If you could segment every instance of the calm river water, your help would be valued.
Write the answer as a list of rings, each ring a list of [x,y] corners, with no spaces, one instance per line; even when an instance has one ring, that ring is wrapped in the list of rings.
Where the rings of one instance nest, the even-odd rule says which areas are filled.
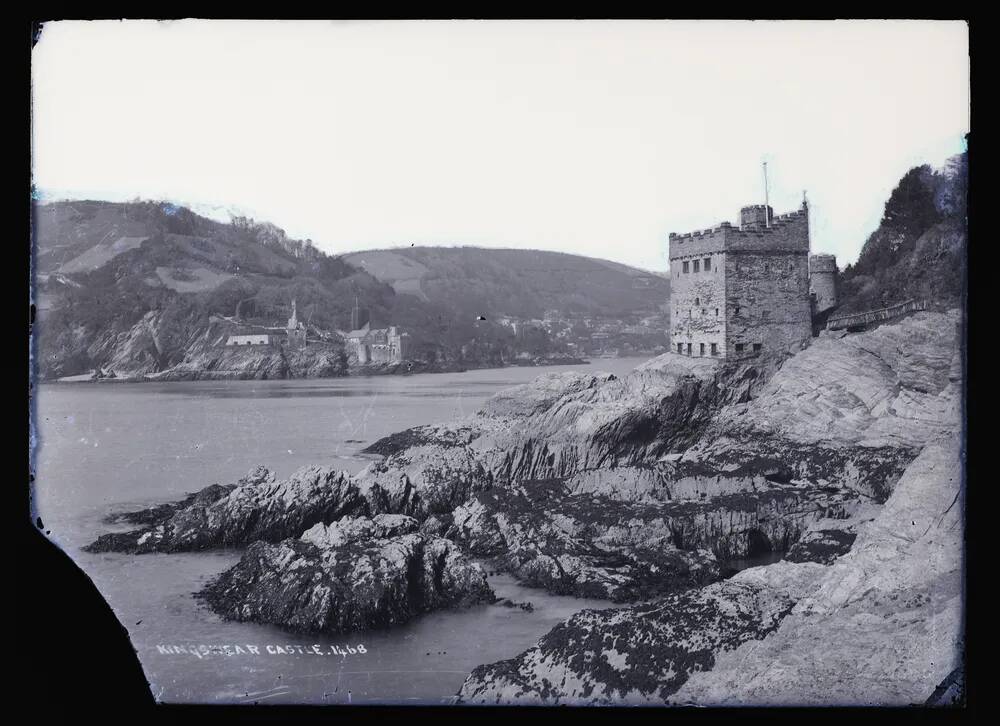
[[[463,373],[320,380],[121,384],[109,383],[49,384],[39,388],[35,411],[37,436],[35,506],[49,534],[90,576],[128,630],[156,699],[166,702],[447,703],[475,666],[514,656],[578,609],[610,606],[606,602],[560,597],[520,586],[507,576],[490,576],[497,595],[534,604],[534,612],[494,605],[429,614],[392,630],[331,637],[293,635],[274,627],[222,621],[191,596],[209,580],[238,561],[239,551],[162,555],[87,554],[79,548],[112,528],[100,521],[106,513],[174,500],[210,484],[232,482],[257,464],[266,465],[282,477],[307,464],[323,464],[357,472],[369,462],[357,452],[380,437],[415,425],[444,421],[476,411],[495,391],[552,371],[575,370],[625,373],[646,359],[598,359],[589,365],[468,371]],[[199,657],[174,647],[197,651],[200,646],[231,646]]]

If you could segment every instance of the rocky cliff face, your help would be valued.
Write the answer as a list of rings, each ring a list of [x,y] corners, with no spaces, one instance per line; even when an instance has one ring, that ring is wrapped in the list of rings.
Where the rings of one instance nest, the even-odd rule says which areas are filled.
[[[718,659],[712,671],[695,674],[675,696],[680,701],[727,704],[786,704],[901,705],[922,704],[948,675],[961,665],[963,634],[963,570],[964,492],[962,444],[957,435],[928,444],[908,468],[876,519],[860,527],[852,549],[827,568],[774,632],[752,647],[737,648]]]
[[[961,663],[962,557],[961,377],[956,312],[919,314],[861,335],[822,339],[781,366],[751,401],[720,407],[694,447],[642,470],[642,476],[585,473],[576,476],[576,491],[610,491],[632,502],[690,496],[679,511],[702,511],[701,520],[686,514],[696,546],[747,530],[757,513],[742,522],[725,502],[769,481],[777,489],[802,487],[820,502],[824,492],[839,499],[840,508],[815,509],[790,537],[771,544],[788,551],[784,562],[745,570],[731,579],[670,595],[647,605],[622,610],[580,613],[542,638],[537,646],[512,659],[477,668],[462,687],[458,700],[471,703],[618,703],[777,704],[826,703],[899,705],[925,702]],[[774,510],[773,521],[788,528],[795,520]]]
[[[929,443],[907,470],[877,517],[859,526],[853,549],[834,558],[826,547],[823,562],[786,562],[745,570],[729,580],[669,596],[650,605],[611,611],[584,611],[552,630],[533,648],[512,659],[477,668],[462,686],[458,702],[485,704],[568,704],[659,703],[714,705],[911,705],[924,703],[961,663],[962,627],[962,470],[958,438]]]

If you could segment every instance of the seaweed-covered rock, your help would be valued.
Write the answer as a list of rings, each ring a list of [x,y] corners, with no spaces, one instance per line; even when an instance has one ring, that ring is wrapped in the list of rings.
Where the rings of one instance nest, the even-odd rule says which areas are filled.
[[[784,559],[791,562],[813,562],[830,565],[840,556],[849,552],[857,536],[856,532],[840,529],[821,529],[808,531],[793,545],[785,555]]]
[[[585,609],[543,636],[536,646],[511,659],[476,668],[466,680],[458,694],[459,704],[588,705],[665,703],[693,672],[711,669],[718,654],[752,640],[760,640],[773,631],[793,607],[802,590],[815,580],[817,565],[787,565],[783,588],[740,575],[708,586],[671,594],[653,603],[630,608],[598,611]]]
[[[285,540],[275,545],[260,541],[250,546],[238,564],[222,574],[199,594],[213,610],[228,619],[275,624],[292,631],[334,633],[353,632],[401,624],[422,613],[443,608],[460,607],[496,600],[481,566],[468,560],[451,541],[414,532],[419,524],[413,518],[383,515],[372,518],[348,518],[327,526],[319,523],[299,538]]]
[[[660,595],[679,588],[704,585],[720,578],[719,561],[752,556],[768,550],[785,551],[813,521],[850,514],[859,502],[854,493],[772,484],[759,488],[744,482],[745,490],[710,499],[657,502],[628,502],[592,494],[574,494],[561,479],[481,492],[456,510],[450,536],[474,554],[490,558],[524,583],[558,593],[623,602]]]

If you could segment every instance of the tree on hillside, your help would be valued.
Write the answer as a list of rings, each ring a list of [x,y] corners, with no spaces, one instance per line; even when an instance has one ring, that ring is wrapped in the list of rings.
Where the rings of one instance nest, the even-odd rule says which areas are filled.
[[[908,234],[919,234],[937,222],[940,216],[935,201],[937,186],[937,176],[927,164],[912,169],[904,175],[886,203],[882,220],[882,224]]]

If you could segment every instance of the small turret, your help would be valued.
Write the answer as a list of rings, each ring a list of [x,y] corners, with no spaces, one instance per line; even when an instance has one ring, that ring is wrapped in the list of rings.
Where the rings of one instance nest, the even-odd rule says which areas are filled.
[[[837,280],[838,272],[835,255],[829,254],[815,254],[810,256],[809,263],[809,271],[810,293],[811,297],[814,301],[813,315],[822,313],[837,306]]]
[[[768,227],[773,219],[773,209],[768,205],[751,205],[741,208],[740,215],[740,224],[742,229],[758,229]]]

